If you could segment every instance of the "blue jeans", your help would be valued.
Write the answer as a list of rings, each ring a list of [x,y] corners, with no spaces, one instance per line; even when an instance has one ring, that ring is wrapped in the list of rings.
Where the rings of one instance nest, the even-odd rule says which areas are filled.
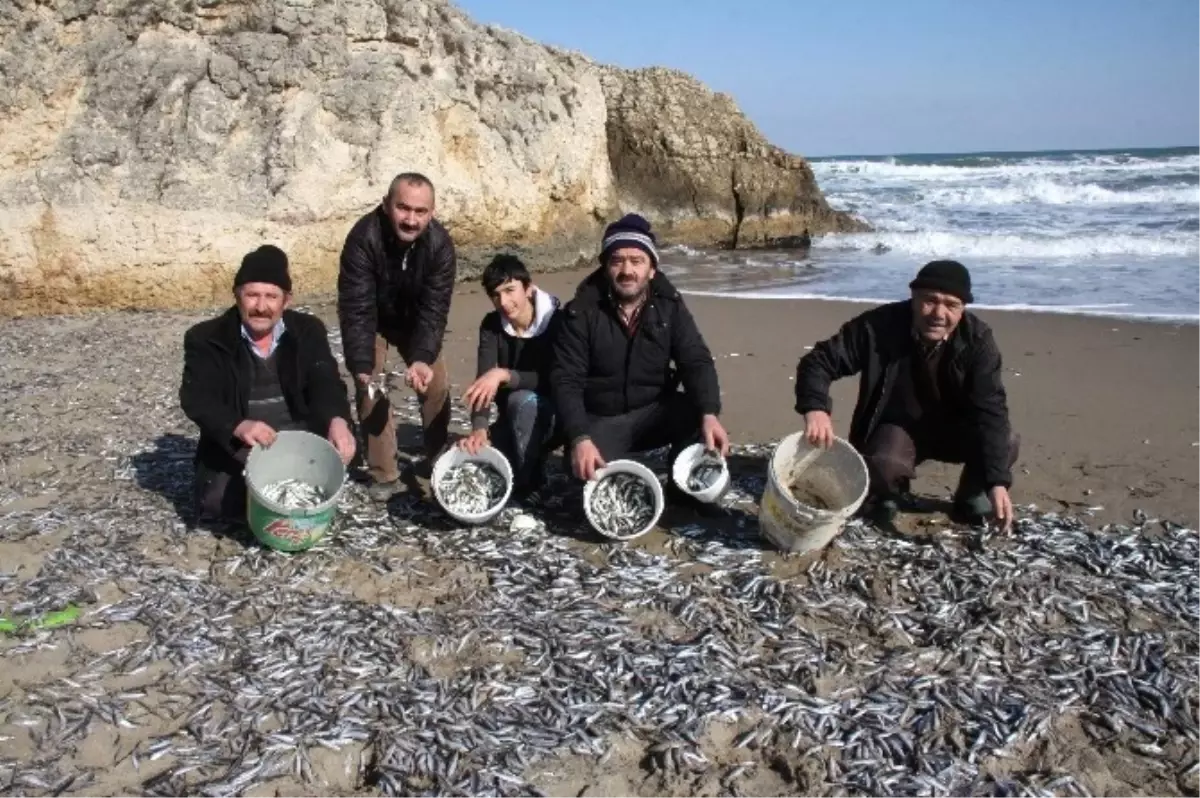
[[[514,468],[514,491],[533,489],[539,486],[543,478],[543,467],[545,455],[552,447],[555,430],[554,407],[549,397],[530,390],[516,390],[508,393],[499,404],[499,415],[489,432],[492,444],[508,458]]]

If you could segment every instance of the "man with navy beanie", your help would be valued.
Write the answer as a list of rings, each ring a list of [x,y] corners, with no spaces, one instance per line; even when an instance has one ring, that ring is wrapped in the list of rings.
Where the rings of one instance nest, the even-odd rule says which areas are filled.
[[[556,341],[550,376],[552,392],[566,439],[571,472],[580,480],[590,480],[606,461],[670,445],[672,461],[687,445],[699,441],[726,456],[730,440],[719,419],[721,405],[718,378],[713,358],[679,292],[658,269],[659,257],[650,222],[636,214],[629,214],[606,227],[600,249],[600,266],[581,283],[564,312],[565,318]],[[683,498],[672,485],[667,486],[675,499]]]
[[[879,523],[890,526],[908,498],[909,484],[917,465],[926,459],[963,465],[951,515],[957,520],[977,525],[991,514],[1006,532],[1014,519],[1009,491],[1020,444],[1010,425],[999,350],[989,325],[965,309],[974,299],[969,271],[957,261],[940,260],[927,263],[910,283],[911,298],[873,308],[846,322],[835,336],[819,343],[798,362],[795,391],[797,412],[804,415],[807,438],[813,445],[830,446],[833,440],[829,386],[834,380],[860,373],[858,401],[852,415],[848,440],[866,459],[871,482],[869,511]]]

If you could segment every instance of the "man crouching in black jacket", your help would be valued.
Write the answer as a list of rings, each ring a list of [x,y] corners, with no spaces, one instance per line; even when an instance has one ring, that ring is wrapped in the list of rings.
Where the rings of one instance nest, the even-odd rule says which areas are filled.
[[[278,248],[266,244],[245,257],[234,281],[235,306],[216,318],[194,325],[184,336],[184,368],[179,396],[183,411],[200,429],[194,489],[199,520],[246,521],[246,489],[242,471],[251,447],[271,444],[280,430],[306,430],[327,438],[347,464],[353,457],[357,446],[349,425],[350,411],[347,394],[329,345],[326,328],[317,317],[288,310],[291,298],[291,282],[286,255]]]
[[[571,472],[580,480],[590,480],[607,461],[670,444],[672,460],[689,444],[702,439],[707,447],[728,455],[729,438],[718,417],[722,405],[714,360],[679,292],[657,270],[658,256],[649,222],[633,213],[607,227],[599,256],[602,266],[585,279],[564,311],[565,318],[556,340],[551,375],[552,393],[568,445]],[[672,482],[667,491],[679,498]]]
[[[965,464],[955,494],[954,517],[969,523],[979,523],[992,512],[1006,533],[1011,528],[1013,513],[1009,492],[1019,444],[1009,422],[1005,390],[1001,380],[1001,356],[989,325],[964,309],[973,300],[969,271],[956,261],[934,261],[924,266],[910,284],[912,299],[880,306],[847,321],[835,336],[816,345],[798,364],[796,383],[796,411],[804,414],[808,442],[828,447],[833,442],[829,388],[832,380],[861,373],[858,398],[851,422],[849,442],[864,455],[871,475],[871,501],[877,522],[891,525],[917,465],[925,459]]]

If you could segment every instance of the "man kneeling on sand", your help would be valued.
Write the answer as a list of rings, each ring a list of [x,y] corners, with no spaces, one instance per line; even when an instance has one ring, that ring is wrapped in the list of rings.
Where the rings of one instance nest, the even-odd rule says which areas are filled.
[[[728,455],[729,438],[718,417],[721,409],[719,382],[713,358],[681,295],[658,269],[658,253],[648,220],[631,213],[606,228],[599,259],[602,265],[581,283],[573,300],[564,308],[564,320],[556,341],[551,386],[568,445],[570,469],[578,480],[590,480],[607,461],[669,445],[671,461],[689,444],[702,440],[707,447]],[[666,490],[676,501],[688,499],[671,481]]]
[[[480,280],[495,309],[484,317],[479,330],[477,377],[464,393],[464,402],[472,412],[472,433],[459,442],[460,447],[474,454],[490,441],[514,466],[513,497],[522,500],[544,483],[544,456],[553,446],[555,416],[548,385],[553,343],[561,317],[558,298],[532,285],[532,278],[524,262],[512,255],[498,255],[485,269]],[[498,408],[498,419],[489,431],[488,421],[493,400]]]
[[[194,493],[199,520],[246,520],[246,490],[242,470],[252,446],[270,446],[279,430],[306,430],[328,438],[346,464],[353,458],[357,446],[349,425],[350,413],[347,392],[330,349],[324,324],[317,317],[289,310],[292,286],[285,252],[268,244],[245,256],[234,280],[234,306],[219,316],[191,327],[184,336],[184,365],[180,397],[182,410],[201,430],[195,461]]]
[[[912,299],[878,306],[846,322],[835,336],[819,343],[798,362],[795,409],[804,415],[808,442],[827,447],[833,443],[829,389],[833,380],[861,373],[857,401],[850,424],[849,441],[864,455],[870,474],[869,510],[877,522],[891,526],[906,496],[916,466],[925,460],[965,464],[955,493],[953,519],[977,525],[991,512],[1006,533],[1012,526],[1011,470],[1018,453],[1018,440],[1011,430],[1001,372],[1001,356],[990,327],[964,307],[973,300],[969,271],[956,261],[934,261],[923,267],[910,285]]]

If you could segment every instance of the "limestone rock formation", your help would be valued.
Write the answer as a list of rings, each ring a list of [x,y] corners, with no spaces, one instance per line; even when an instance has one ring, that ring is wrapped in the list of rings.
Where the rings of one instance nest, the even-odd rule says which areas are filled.
[[[622,73],[496,27],[477,24],[443,0],[8,0],[0,5],[0,313],[50,312],[90,307],[177,307],[225,301],[232,272],[243,253],[266,241],[283,246],[292,259],[298,290],[310,294],[333,288],[340,246],[351,223],[378,202],[391,176],[409,168],[428,174],[438,187],[438,214],[453,231],[466,264],[498,248],[519,249],[540,268],[572,265],[581,253],[590,257],[599,224],[625,210],[644,210],[676,241],[746,245],[798,232],[848,229],[857,223],[828,209],[805,162],[768,145],[727,97],[711,94],[691,78],[663,70]]]

